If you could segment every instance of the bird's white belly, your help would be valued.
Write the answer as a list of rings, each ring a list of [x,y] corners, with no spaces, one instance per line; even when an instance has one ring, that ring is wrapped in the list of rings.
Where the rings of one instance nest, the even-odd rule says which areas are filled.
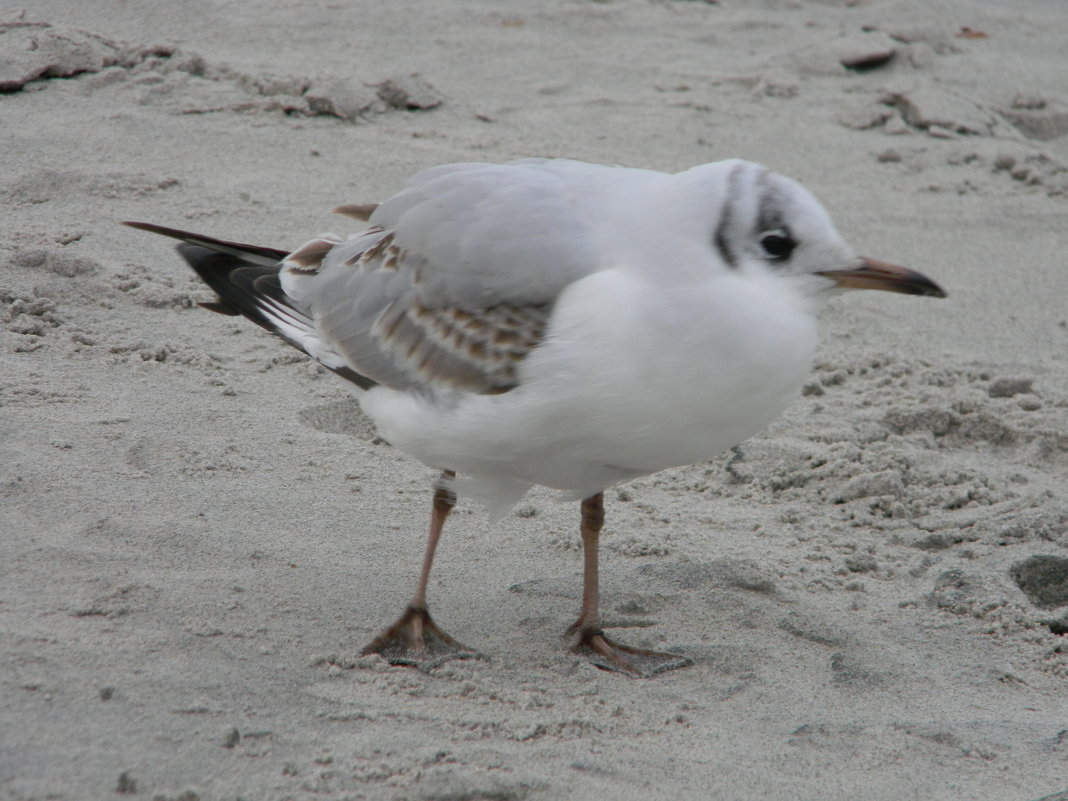
[[[669,467],[704,461],[763,429],[786,408],[807,376],[816,345],[815,319],[811,311],[795,306],[790,296],[740,278],[726,291],[722,276],[715,286],[658,287],[657,293],[642,279],[606,271],[579,282],[560,298],[547,342],[526,359],[519,388],[501,395],[467,396],[453,404],[375,389],[363,403],[388,441],[426,463],[482,478],[536,484],[588,495],[620,481]]]

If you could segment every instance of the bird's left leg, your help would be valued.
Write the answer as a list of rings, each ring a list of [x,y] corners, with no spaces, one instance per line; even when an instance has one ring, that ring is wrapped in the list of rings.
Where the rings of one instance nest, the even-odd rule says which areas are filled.
[[[426,599],[427,587],[436,549],[445,521],[456,502],[456,496],[446,483],[455,475],[447,470],[435,489],[430,529],[419,580],[413,598],[399,619],[362,650],[363,654],[379,654],[395,665],[409,665],[427,671],[451,659],[481,658],[480,654],[462,645],[439,628],[430,617]]]
[[[603,494],[599,493],[584,500],[581,505],[581,531],[584,561],[583,599],[579,619],[567,630],[572,638],[571,652],[579,655],[600,668],[639,677],[648,677],[667,670],[684,667],[693,663],[691,659],[679,655],[634,648],[617,643],[605,636],[601,627],[599,611],[599,535],[604,522]]]

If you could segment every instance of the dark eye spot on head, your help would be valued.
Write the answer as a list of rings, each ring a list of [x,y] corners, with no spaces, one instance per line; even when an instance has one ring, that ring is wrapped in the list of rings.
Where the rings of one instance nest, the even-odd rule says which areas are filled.
[[[775,230],[763,234],[760,239],[760,244],[769,260],[775,262],[782,262],[788,260],[798,243],[786,230]]]

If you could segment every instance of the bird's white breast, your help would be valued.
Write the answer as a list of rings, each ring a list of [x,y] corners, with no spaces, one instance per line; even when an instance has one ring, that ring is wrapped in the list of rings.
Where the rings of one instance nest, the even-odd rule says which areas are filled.
[[[815,317],[782,282],[757,281],[722,272],[710,280],[665,284],[646,274],[618,269],[598,272],[570,286],[559,299],[546,343],[526,358],[519,388],[501,395],[466,396],[455,403],[375,389],[363,403],[389,441],[428,464],[479,477],[542,485],[586,496],[625,479],[673,466],[705,461],[759,431],[780,414],[797,393],[808,372],[816,345]]]

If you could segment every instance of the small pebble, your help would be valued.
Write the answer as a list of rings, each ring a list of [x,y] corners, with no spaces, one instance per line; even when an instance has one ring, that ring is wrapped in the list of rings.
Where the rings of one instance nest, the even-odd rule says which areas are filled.
[[[951,139],[956,138],[956,134],[949,128],[938,124],[930,124],[926,130],[927,134],[935,138],[946,139]]]
[[[859,554],[851,556],[845,558],[845,565],[848,571],[855,573],[865,573],[877,571],[878,565],[877,560],[872,556],[867,554]]]
[[[137,785],[136,780],[132,777],[128,771],[123,771],[119,776],[116,788],[116,792],[120,794],[137,794]]]
[[[847,36],[835,45],[839,62],[842,66],[855,71],[866,71],[886,65],[895,57],[897,43],[889,36],[881,32],[873,31]]]
[[[1018,94],[1013,99],[1011,105],[1013,109],[1034,110],[1040,110],[1045,108],[1047,103],[1044,98],[1036,96],[1022,94]]]
[[[1042,407],[1042,402],[1038,397],[1032,394],[1025,394],[1017,399],[1017,403],[1020,408],[1026,411],[1036,411]]]
[[[1011,170],[1016,164],[1016,158],[1007,154],[1001,154],[996,157],[993,164],[994,168],[1000,171],[1004,171]]]
[[[988,389],[988,396],[995,398],[1005,398],[1012,397],[1019,394],[1031,393],[1033,388],[1033,379],[1016,377],[996,378],[991,384]]]

